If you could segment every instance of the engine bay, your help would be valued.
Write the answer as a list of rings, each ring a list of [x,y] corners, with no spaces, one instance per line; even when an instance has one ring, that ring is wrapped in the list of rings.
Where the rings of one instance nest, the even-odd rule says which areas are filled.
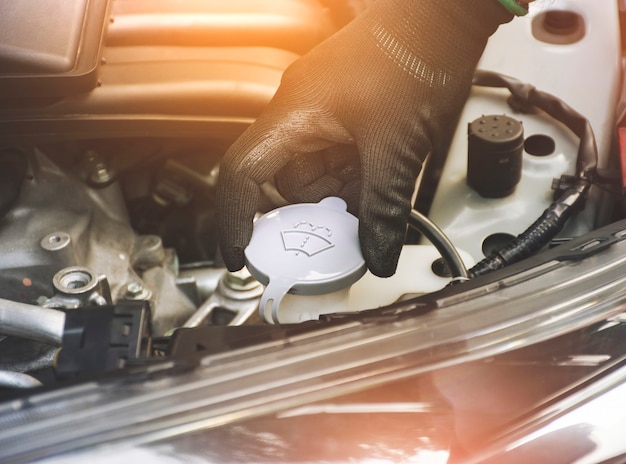
[[[0,114],[0,169],[3,182],[0,209],[0,306],[0,372],[25,374],[2,382],[7,391],[123,368],[155,358],[186,355],[191,344],[198,351],[219,349],[219,338],[205,342],[184,331],[199,327],[237,327],[250,339],[269,329],[258,308],[265,288],[245,270],[229,273],[220,259],[215,221],[215,194],[221,156],[271,99],[283,70],[301,54],[332,33],[368,2],[347,2],[333,8],[320,1],[234,2],[228,7],[217,1],[174,7],[175,2],[164,2],[160,11],[150,2],[113,1],[108,6],[108,29],[99,52],[99,68],[93,90],[65,95],[5,96]],[[580,138],[562,122],[537,107],[521,108],[507,90],[476,85],[455,128],[447,153],[432,153],[416,187],[415,209],[428,216],[448,236],[468,269],[522,234],[570,185],[580,166]],[[564,102],[588,120],[597,144],[597,172],[583,206],[542,250],[623,218],[622,176],[617,138],[622,85],[622,61],[619,6],[614,0],[537,2],[530,16],[503,26],[491,39],[478,67],[516,78],[527,91],[532,86]],[[284,318],[290,324],[340,313],[358,313],[436,291],[451,283],[451,274],[438,249],[421,233],[409,231],[396,275],[385,280],[367,273],[340,296],[287,296],[304,316]],[[498,131],[514,127],[516,159],[501,157],[478,165],[468,182],[468,133],[484,125]],[[273,185],[266,185],[259,214],[285,204]],[[267,26],[267,19],[279,14],[285,27]],[[509,138],[493,149],[500,156]],[[25,79],[17,70],[11,85]],[[186,27],[189,15],[201,19]],[[245,15],[257,22],[250,28]],[[187,333],[194,343],[182,342]]]

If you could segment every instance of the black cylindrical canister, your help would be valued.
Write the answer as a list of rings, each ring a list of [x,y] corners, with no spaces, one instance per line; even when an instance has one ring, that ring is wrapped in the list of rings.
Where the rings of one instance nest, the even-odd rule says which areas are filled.
[[[470,123],[468,127],[468,160],[467,183],[483,197],[492,198],[501,198],[512,194],[521,178],[522,166],[522,158],[524,139],[523,126],[521,122],[505,115],[487,115],[479,118]]]

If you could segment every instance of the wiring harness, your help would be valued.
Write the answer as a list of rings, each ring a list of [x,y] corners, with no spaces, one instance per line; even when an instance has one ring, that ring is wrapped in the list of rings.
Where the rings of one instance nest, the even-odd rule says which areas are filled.
[[[580,139],[577,156],[576,173],[562,188],[562,193],[543,213],[535,222],[516,238],[502,248],[476,264],[469,272],[472,277],[483,275],[527,258],[541,249],[560,232],[568,219],[583,208],[590,187],[597,170],[598,156],[596,141],[589,121],[583,116],[561,100],[551,94],[538,90],[533,86],[510,77],[494,72],[476,71],[473,84],[477,86],[503,88],[508,89],[511,93],[510,106],[521,112],[528,112],[533,108],[538,108],[566,126]]]

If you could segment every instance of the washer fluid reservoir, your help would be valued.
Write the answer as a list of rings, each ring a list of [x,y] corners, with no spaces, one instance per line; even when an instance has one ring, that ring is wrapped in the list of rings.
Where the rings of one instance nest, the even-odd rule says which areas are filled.
[[[295,323],[318,318],[319,314],[325,314],[346,310],[350,286],[362,277],[366,270],[358,239],[358,219],[347,212],[347,205],[341,198],[329,197],[317,203],[298,204],[281,207],[266,214],[255,222],[252,238],[245,251],[246,263],[251,274],[267,287],[261,299],[259,311],[263,319],[270,323]],[[306,298],[296,296],[305,294]]]

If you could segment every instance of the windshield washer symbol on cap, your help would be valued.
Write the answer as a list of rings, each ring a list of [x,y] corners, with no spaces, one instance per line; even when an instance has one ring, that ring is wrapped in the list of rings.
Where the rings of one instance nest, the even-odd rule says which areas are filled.
[[[320,225],[316,225],[308,221],[302,221],[294,225],[293,229],[285,230],[281,231],[282,238],[284,247],[286,251],[295,251],[297,256],[301,253],[311,257],[334,247],[334,243],[330,239],[332,236],[332,230],[326,226]]]

